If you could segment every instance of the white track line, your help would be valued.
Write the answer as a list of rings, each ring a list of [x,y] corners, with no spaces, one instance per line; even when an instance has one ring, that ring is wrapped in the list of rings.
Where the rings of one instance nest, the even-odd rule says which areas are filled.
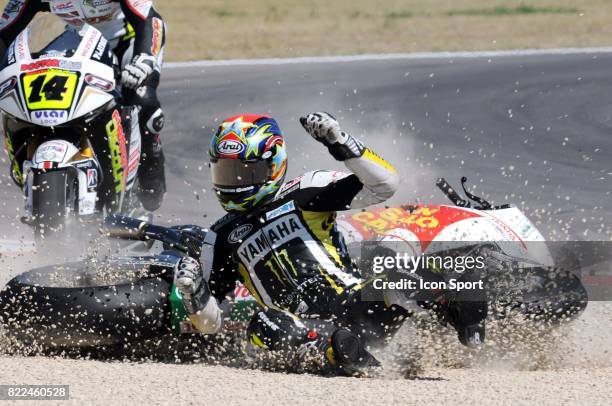
[[[0,240],[0,255],[11,255],[31,253],[35,252],[36,248],[34,241],[24,240]]]
[[[178,62],[169,62],[164,64],[164,68],[172,69],[177,68],[204,67],[233,66],[276,65],[308,64],[319,63],[341,63],[365,61],[406,60],[439,59],[473,58],[523,56],[556,55],[612,53],[612,47],[600,47],[596,48],[569,48],[547,49],[506,50],[496,51],[454,52],[430,52],[385,54],[370,54],[346,56],[330,56],[308,57],[282,58],[247,59],[217,60],[209,60]]]

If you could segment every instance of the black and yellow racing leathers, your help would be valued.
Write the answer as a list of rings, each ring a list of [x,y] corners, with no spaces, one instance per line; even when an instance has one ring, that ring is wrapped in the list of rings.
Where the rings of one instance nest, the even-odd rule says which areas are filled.
[[[407,313],[403,308],[381,302],[360,301],[360,293],[365,284],[350,258],[342,236],[336,228],[336,211],[364,207],[384,201],[393,195],[399,183],[398,175],[393,167],[366,147],[359,156],[343,160],[352,174],[322,170],[310,172],[284,184],[273,201],[246,214],[228,214],[213,225],[207,235],[202,254],[202,263],[205,270],[210,270],[209,285],[213,295],[219,303],[235,286],[237,280],[242,281],[264,309],[253,317],[248,329],[249,337],[254,344],[273,350],[298,347],[314,343],[322,344],[340,328],[349,330],[365,342],[390,336],[401,324]],[[206,311],[191,316],[194,325],[204,332],[212,333],[220,326],[207,320],[211,313]]]

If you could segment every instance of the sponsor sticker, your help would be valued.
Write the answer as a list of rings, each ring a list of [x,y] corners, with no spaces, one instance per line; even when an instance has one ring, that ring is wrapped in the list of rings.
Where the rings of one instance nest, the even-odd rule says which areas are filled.
[[[273,249],[281,246],[294,239],[300,239],[307,241],[310,237],[303,224],[296,214],[295,213],[282,217],[262,227],[261,230],[253,234],[243,241],[238,250],[238,254],[243,264],[251,269],[257,262],[263,258]]]
[[[96,47],[92,56],[92,58],[99,61],[102,57],[105,49],[108,42],[105,38],[101,37]]]
[[[300,187],[300,183],[303,178],[303,175],[299,177],[288,182],[283,185],[278,193],[278,197],[281,198],[287,195]]]
[[[87,187],[91,189],[95,189],[96,188],[98,184],[98,180],[97,171],[94,169],[88,169],[87,172]]]
[[[51,8],[55,11],[63,11],[72,10],[74,9],[74,5],[72,1],[68,1],[64,2],[58,3],[53,3]]]
[[[249,291],[243,284],[239,283],[236,287],[234,291],[234,298],[235,302],[246,301],[254,300],[253,299],[253,298]]]
[[[278,217],[282,215],[295,210],[295,205],[293,201],[291,201],[273,210],[266,213],[266,220],[270,220]]]
[[[304,176],[305,175],[302,175],[284,184],[281,188],[281,192],[283,192],[287,190],[300,183]]]
[[[37,120],[41,125],[55,125],[59,123],[64,120],[67,116],[67,112],[64,110],[39,110],[41,111],[36,111],[32,113],[33,119]]]
[[[67,115],[65,110],[42,110],[40,111],[36,111],[32,114],[34,114],[35,118],[39,119],[44,118],[63,118]]]
[[[161,51],[163,40],[163,29],[164,29],[162,20],[156,17],[154,17],[152,21],[153,31],[153,36],[152,41],[151,52],[153,56],[157,56]]]
[[[233,140],[223,140],[217,144],[216,148],[219,153],[223,155],[233,155],[240,154],[245,149],[245,145],[239,141]]]
[[[80,56],[87,58],[92,54],[92,48],[97,44],[96,40],[98,39],[100,34],[96,31],[91,28],[88,32],[86,37],[84,38],[79,47],[81,48]]]
[[[534,226],[527,219],[523,219],[519,225],[520,232],[519,234],[525,239],[529,238],[529,237],[535,230]]]
[[[115,86],[114,83],[111,82],[91,74],[87,74],[86,76],[85,74],[85,82],[91,86],[92,86],[106,92],[109,92],[113,90]]]
[[[22,1],[16,0],[10,0],[4,8],[4,11],[0,19],[0,28],[3,28],[13,23],[14,20],[18,17],[22,7],[25,7],[25,5]]]
[[[16,77],[12,77],[0,84],[0,98],[7,94],[10,90],[14,89],[17,82],[18,81],[14,78]]]
[[[16,41],[16,43],[17,59],[21,60],[26,58],[26,49],[27,45],[25,39],[25,35],[23,31],[18,37]]]
[[[95,9],[97,7],[105,6],[112,2],[110,1],[112,0],[84,0],[83,3],[84,4],[90,7]]]
[[[8,65],[15,63],[15,43],[12,43],[9,48],[7,52],[8,58]]]
[[[150,10],[153,5],[152,0],[127,0],[126,2],[131,11],[139,15],[140,19],[146,19],[149,14]]]
[[[106,128],[111,156],[111,163],[113,176],[115,183],[115,189],[116,193],[121,192],[125,186],[125,171],[128,165],[128,159],[125,133],[123,128],[121,116],[118,110],[115,110],[112,115],[112,119],[107,123]]]
[[[190,320],[184,320],[180,322],[180,333],[182,334],[186,334],[199,333],[199,332],[193,325]]]
[[[231,232],[227,240],[231,243],[237,243],[241,242],[244,237],[254,228],[251,224],[245,224],[238,227]]]
[[[65,157],[68,147],[66,143],[58,141],[51,141],[42,145],[36,150],[35,159],[36,162],[62,162]]]
[[[91,194],[87,193],[84,197],[80,197],[79,200],[79,214],[82,215],[93,214],[95,211],[96,197],[95,193]]]
[[[82,63],[80,62],[66,60],[54,59],[44,59],[37,61],[21,65],[20,70],[23,72],[35,71],[44,69],[49,68],[57,68],[67,70],[80,70],[82,67]]]

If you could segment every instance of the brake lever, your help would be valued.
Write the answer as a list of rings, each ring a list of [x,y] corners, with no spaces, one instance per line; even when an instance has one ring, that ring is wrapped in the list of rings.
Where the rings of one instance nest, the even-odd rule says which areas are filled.
[[[106,217],[100,230],[101,233],[109,237],[118,238],[128,240],[145,241],[146,231],[150,224],[141,220],[118,214],[112,214]]]
[[[470,208],[470,203],[461,197],[450,185],[444,178],[439,178],[436,183],[436,185],[456,206],[461,207]]]

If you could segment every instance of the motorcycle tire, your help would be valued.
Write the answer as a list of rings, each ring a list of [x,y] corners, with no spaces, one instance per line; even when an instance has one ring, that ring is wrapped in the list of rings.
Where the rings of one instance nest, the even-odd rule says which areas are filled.
[[[503,305],[509,310],[515,310],[534,321],[556,324],[574,319],[586,309],[588,302],[588,293],[580,280],[574,273],[557,268],[549,267],[531,268],[528,274],[522,276],[522,279],[530,279],[535,282],[528,287],[516,292],[515,300],[508,301]]]
[[[588,301],[588,295],[586,290],[577,276],[570,272],[556,269],[541,268],[540,273],[544,281],[543,285],[531,292],[526,293],[524,297],[525,301],[524,306],[526,314],[533,318],[544,320],[548,322],[557,323],[573,319],[582,313],[586,308]]]
[[[73,204],[76,197],[76,179],[67,170],[57,170],[59,171],[40,172],[34,174],[32,196],[32,204],[33,224],[37,240],[44,239],[49,239],[53,233],[62,230],[65,225],[67,210],[70,204]]]
[[[170,318],[169,293],[171,289],[171,283],[159,277],[152,277],[143,272],[144,267],[135,263],[107,263],[103,266],[112,266],[115,273],[121,275],[118,280],[106,283],[98,278],[92,270],[101,265],[81,261],[57,266],[47,266],[26,272],[12,279],[0,293],[0,322],[7,333],[22,343],[38,345],[44,348],[87,348],[105,346],[115,346],[157,337],[169,332]]]

